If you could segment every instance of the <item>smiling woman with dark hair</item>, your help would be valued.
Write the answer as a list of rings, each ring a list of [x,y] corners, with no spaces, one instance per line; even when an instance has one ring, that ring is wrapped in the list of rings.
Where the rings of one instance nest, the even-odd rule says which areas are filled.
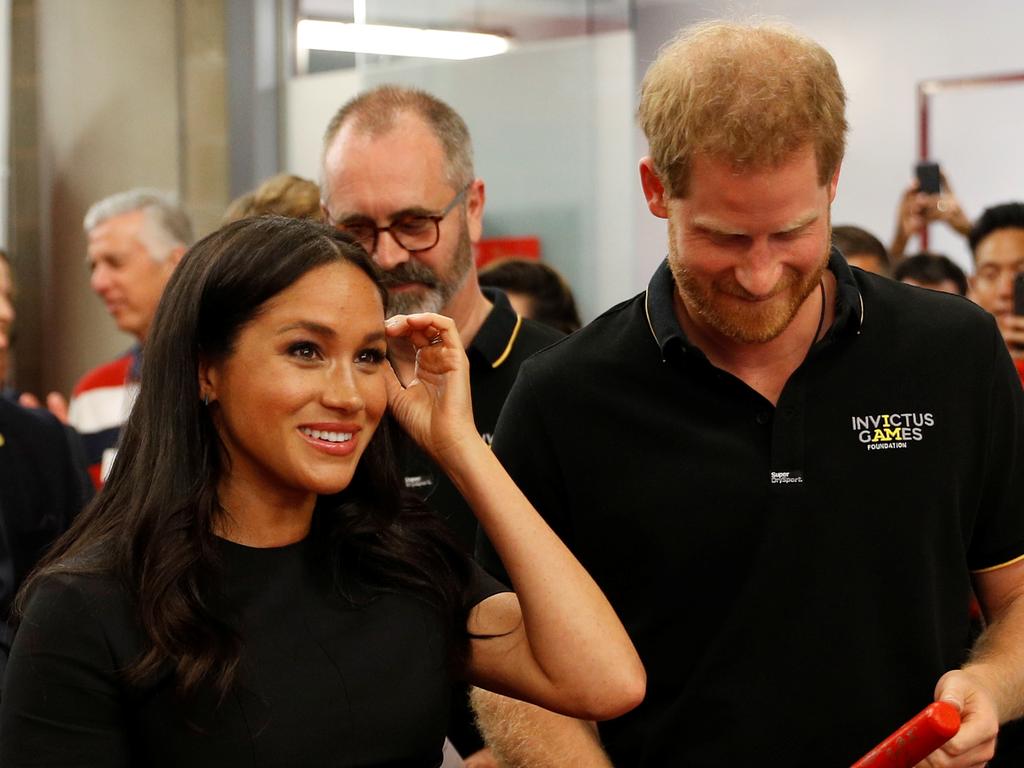
[[[102,492],[26,584],[0,712],[0,762],[4,765],[265,765],[439,766],[451,683],[455,677],[577,717],[604,720],[637,705],[645,686],[636,652],[603,595],[505,474],[473,427],[466,359],[452,320],[433,314],[397,316],[384,325],[386,296],[366,255],[344,236],[314,223],[271,217],[238,221],[201,240],[183,259],[162,298],[147,347],[140,395],[122,437],[118,458]],[[450,542],[441,521],[402,491],[394,461],[389,411],[453,478],[503,559],[517,595],[488,578]],[[385,360],[387,337],[407,337],[419,349],[416,379],[402,386]]]

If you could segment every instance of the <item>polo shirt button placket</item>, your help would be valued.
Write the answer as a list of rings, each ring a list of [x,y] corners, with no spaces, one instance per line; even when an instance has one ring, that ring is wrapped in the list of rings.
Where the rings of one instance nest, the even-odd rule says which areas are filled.
[[[762,426],[769,424],[772,418],[771,412],[766,409],[761,409],[756,412],[755,419],[756,423]]]

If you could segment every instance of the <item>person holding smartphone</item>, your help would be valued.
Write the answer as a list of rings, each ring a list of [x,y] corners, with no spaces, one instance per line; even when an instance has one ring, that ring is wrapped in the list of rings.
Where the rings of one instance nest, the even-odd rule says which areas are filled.
[[[949,184],[947,178],[936,162],[921,162],[915,166],[915,179],[903,192],[897,209],[895,230],[888,252],[895,263],[907,252],[908,243],[930,222],[943,222],[960,235],[967,237],[971,228],[971,222]]]
[[[993,206],[985,210],[972,228],[968,237],[975,264],[975,273],[971,276],[969,297],[976,303],[994,315],[1024,383],[1024,202],[1010,202]]]

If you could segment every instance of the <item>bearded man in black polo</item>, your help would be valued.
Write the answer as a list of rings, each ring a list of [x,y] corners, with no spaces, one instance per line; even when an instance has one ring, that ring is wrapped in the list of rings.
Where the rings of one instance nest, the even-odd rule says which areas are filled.
[[[661,52],[645,76],[639,114],[651,151],[640,163],[640,181],[651,213],[667,221],[668,256],[645,290],[525,364],[499,421],[493,448],[519,484],[605,591],[635,642],[648,672],[647,700],[633,712],[597,728],[480,693],[476,706],[490,740],[509,766],[687,766],[848,766],[932,700],[948,700],[961,711],[962,729],[928,765],[973,766],[992,758],[998,726],[1024,713],[1024,396],[993,318],[962,298],[916,289],[851,268],[830,244],[830,209],[838,185],[845,138],[845,94],[833,59],[821,46],[786,27],[710,22],[685,30]],[[990,626],[971,650],[968,603],[972,584]]]

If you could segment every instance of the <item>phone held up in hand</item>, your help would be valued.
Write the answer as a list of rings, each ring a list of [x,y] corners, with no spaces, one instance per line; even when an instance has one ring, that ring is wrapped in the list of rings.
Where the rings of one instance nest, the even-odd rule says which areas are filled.
[[[941,181],[939,165],[935,162],[931,161],[923,161],[916,164],[915,169],[918,185],[919,192],[931,195],[936,195],[940,193],[941,189]]]

